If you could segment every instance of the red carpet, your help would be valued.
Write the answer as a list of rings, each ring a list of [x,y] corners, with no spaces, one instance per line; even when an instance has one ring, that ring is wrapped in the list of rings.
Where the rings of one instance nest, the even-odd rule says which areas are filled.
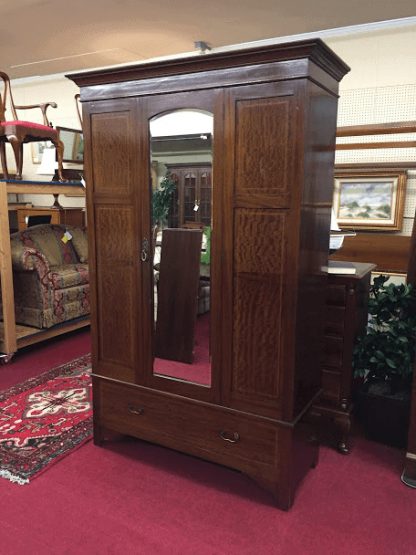
[[[92,397],[91,374],[91,355],[84,356],[41,374],[0,393],[0,477],[23,485],[43,471],[71,450],[79,446],[92,437]]]
[[[130,440],[108,443],[102,449],[90,442],[70,454],[26,486],[21,487],[6,480],[0,480],[0,555],[309,555],[416,555],[415,528],[416,490],[405,486],[400,479],[404,463],[404,452],[353,436],[351,454],[344,456],[329,448],[321,447],[318,467],[310,472],[299,488],[293,508],[287,513],[277,510],[270,496],[245,476],[223,467],[137,440]],[[17,355],[10,367],[0,367],[0,381],[5,370],[9,380],[14,369],[15,385],[27,378],[28,364],[39,365],[46,352],[55,360],[42,371],[65,361],[56,362],[60,345],[70,359],[81,355],[89,340],[83,333],[75,341],[68,336],[52,346],[38,345],[21,365],[23,353]]]

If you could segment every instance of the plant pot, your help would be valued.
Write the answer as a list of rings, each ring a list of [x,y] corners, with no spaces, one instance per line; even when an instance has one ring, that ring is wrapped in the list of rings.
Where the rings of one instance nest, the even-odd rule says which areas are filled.
[[[404,449],[406,449],[409,424],[410,412],[410,388],[403,384],[401,386],[391,387],[390,383],[385,380],[378,381],[366,381],[358,390],[356,398],[356,418],[363,426],[366,437],[371,440],[388,445]]]

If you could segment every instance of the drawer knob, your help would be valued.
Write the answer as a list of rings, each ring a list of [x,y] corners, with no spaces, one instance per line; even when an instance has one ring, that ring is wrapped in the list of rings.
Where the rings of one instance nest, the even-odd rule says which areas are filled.
[[[128,407],[129,411],[133,413],[134,414],[140,415],[144,412],[144,408],[140,406],[138,410],[134,410],[134,408],[132,404],[129,404]]]
[[[223,429],[220,433],[221,438],[226,441],[233,443],[236,443],[240,438],[239,434],[235,432],[232,437],[227,437],[227,432],[224,430]]]

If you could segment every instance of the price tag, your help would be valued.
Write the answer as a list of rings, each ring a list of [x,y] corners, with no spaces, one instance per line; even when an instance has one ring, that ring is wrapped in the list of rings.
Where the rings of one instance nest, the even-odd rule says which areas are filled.
[[[199,209],[199,205],[197,204],[196,203],[193,209],[196,213]]]
[[[63,243],[67,243],[71,238],[72,240],[72,236],[67,230],[61,240]]]
[[[85,187],[86,187],[86,183],[83,177],[82,176],[81,181],[82,185]]]

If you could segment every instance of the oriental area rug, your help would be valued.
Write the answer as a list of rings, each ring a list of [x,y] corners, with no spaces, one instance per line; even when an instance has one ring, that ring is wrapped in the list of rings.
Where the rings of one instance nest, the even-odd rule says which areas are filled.
[[[0,393],[0,476],[18,484],[26,484],[68,453],[92,438],[93,430],[92,413],[91,356],[88,354],[28,380]]]

